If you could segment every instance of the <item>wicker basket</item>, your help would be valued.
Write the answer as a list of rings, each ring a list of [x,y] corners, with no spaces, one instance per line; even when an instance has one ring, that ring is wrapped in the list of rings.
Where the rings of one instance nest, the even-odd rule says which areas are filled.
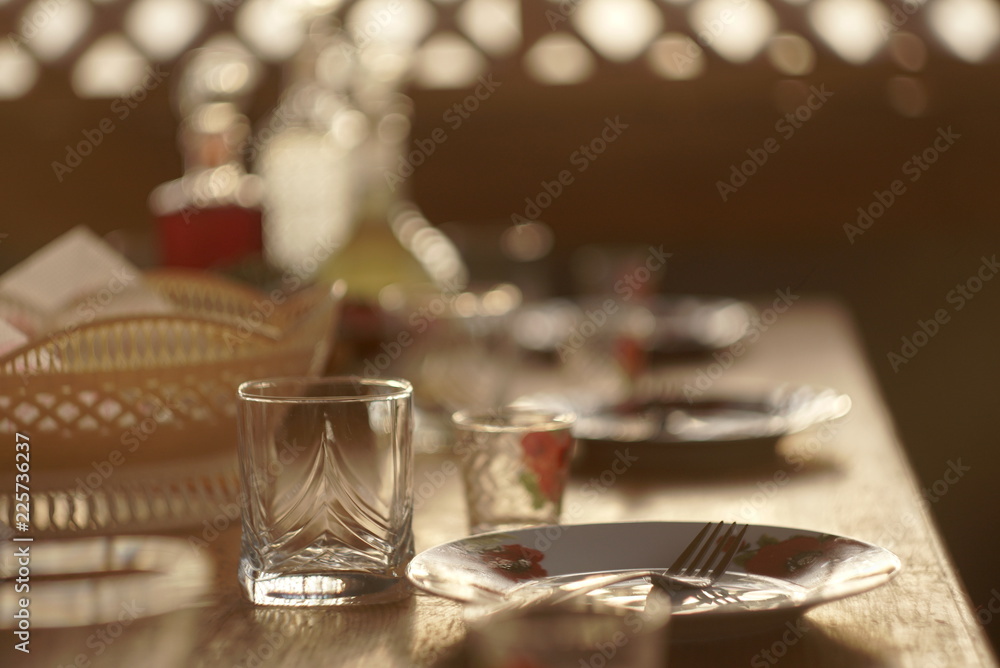
[[[310,287],[289,296],[279,292],[264,294],[220,277],[185,271],[147,273],[147,285],[176,305],[176,314],[102,320],[50,334],[0,358],[0,432],[12,448],[16,431],[30,436],[31,528],[40,532],[101,532],[184,526],[218,514],[220,505],[237,497],[235,413],[235,389],[245,379],[279,375],[317,375],[324,370],[344,285]],[[0,498],[0,520],[13,527],[13,500],[9,494]],[[0,458],[0,470],[13,482],[14,456]]]

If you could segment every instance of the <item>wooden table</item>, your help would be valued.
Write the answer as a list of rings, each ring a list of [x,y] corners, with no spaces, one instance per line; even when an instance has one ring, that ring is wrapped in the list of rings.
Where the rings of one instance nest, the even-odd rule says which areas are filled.
[[[710,644],[674,644],[670,666],[843,666],[944,667],[997,666],[923,500],[846,311],[833,301],[801,300],[784,314],[717,380],[718,386],[751,378],[776,379],[834,387],[853,397],[851,415],[833,428],[785,440],[779,459],[714,476],[631,469],[598,497],[582,494],[586,474],[575,477],[564,506],[580,505],[578,516],[564,518],[571,523],[619,520],[739,520],[754,523],[792,526],[854,537],[890,548],[901,558],[905,569],[893,581],[871,592],[824,605],[805,614],[801,623],[761,635]],[[1,651],[5,665],[58,666],[340,666],[429,666],[448,661],[466,635],[459,604],[422,593],[395,605],[337,611],[291,611],[256,608],[240,600],[235,578],[239,532],[230,528],[208,545],[217,566],[215,591],[206,606],[128,623],[115,638],[95,634],[104,626],[34,631],[30,658],[12,650],[9,639]],[[414,522],[418,550],[465,535],[466,521],[459,477],[444,455],[418,457],[416,482],[431,481],[435,491],[419,500]],[[700,368],[695,364],[665,372],[679,378]],[[942,474],[951,466],[943,455]]]

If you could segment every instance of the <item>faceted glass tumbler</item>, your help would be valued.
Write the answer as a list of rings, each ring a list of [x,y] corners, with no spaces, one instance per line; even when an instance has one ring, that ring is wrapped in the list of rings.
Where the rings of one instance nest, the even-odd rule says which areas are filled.
[[[410,593],[404,571],[413,554],[412,515],[412,389],[408,381],[341,377],[327,378],[283,378],[248,381],[238,389],[238,439],[242,484],[243,531],[239,578],[248,599],[256,604],[286,606],[326,606],[394,601]]]
[[[572,414],[533,408],[507,407],[491,411],[459,411],[453,415],[452,421],[456,436],[455,452],[461,461],[472,533],[558,523],[574,442],[571,432],[576,417]]]

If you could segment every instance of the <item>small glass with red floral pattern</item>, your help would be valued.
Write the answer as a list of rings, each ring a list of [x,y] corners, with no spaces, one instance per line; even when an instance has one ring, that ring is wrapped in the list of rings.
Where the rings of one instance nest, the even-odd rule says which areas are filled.
[[[525,407],[506,407],[490,411],[459,411],[451,417],[456,434],[455,452],[461,463],[465,485],[471,532],[476,533],[558,523],[574,442],[571,430],[576,418],[572,413]]]

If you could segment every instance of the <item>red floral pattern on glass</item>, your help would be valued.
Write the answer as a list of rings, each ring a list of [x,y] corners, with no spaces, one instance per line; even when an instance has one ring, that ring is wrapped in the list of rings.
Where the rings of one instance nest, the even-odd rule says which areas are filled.
[[[540,508],[546,500],[559,504],[566,483],[568,464],[572,443],[571,433],[567,430],[543,431],[528,433],[522,439],[521,444],[526,465],[531,475],[522,476],[522,481],[536,499],[535,506]]]

